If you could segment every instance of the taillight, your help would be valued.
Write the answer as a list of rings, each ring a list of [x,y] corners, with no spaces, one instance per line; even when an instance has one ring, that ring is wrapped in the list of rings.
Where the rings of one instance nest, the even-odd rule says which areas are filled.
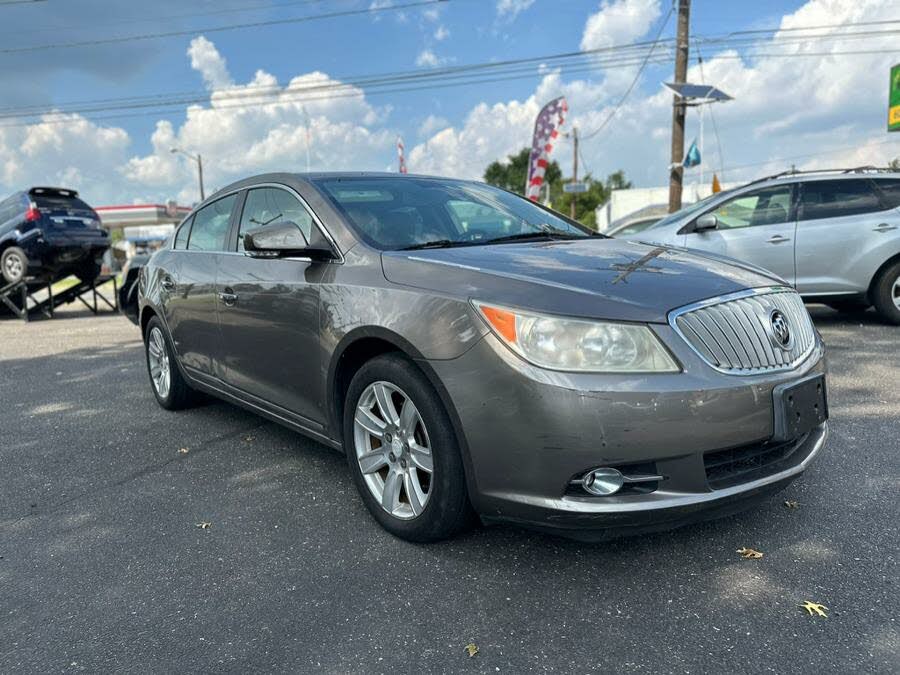
[[[26,222],[34,222],[40,220],[41,214],[34,203],[31,203],[25,215]]]

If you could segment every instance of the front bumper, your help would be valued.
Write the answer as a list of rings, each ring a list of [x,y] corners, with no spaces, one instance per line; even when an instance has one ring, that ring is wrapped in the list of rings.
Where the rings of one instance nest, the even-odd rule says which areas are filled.
[[[457,360],[429,362],[445,388],[457,416],[465,447],[470,496],[476,509],[485,520],[506,520],[585,538],[674,527],[688,522],[724,515],[746,507],[784,485],[803,472],[824,444],[828,425],[822,424],[803,438],[794,440],[782,457],[736,484],[710,486],[705,458],[724,450],[764,446],[774,433],[773,387],[825,371],[824,347],[818,342],[812,354],[793,371],[749,376],[724,375],[707,366],[669,326],[653,327],[685,368],[678,374],[610,375],[553,372],[530,366],[490,334]],[[571,488],[571,481],[589,469],[602,466],[623,467],[638,466],[665,477],[649,491],[624,491],[608,497],[595,497]]]

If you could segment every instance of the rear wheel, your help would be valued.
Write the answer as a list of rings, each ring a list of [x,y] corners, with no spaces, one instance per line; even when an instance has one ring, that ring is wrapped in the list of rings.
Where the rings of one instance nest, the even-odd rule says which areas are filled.
[[[175,360],[175,355],[163,325],[159,318],[154,316],[148,323],[145,334],[145,350],[147,366],[153,392],[159,405],[168,410],[179,410],[190,406],[197,400],[197,393],[187,384]]]
[[[389,532],[408,541],[425,542],[448,538],[465,528],[471,517],[461,456],[449,418],[440,399],[426,378],[414,364],[400,355],[386,354],[375,358],[363,365],[351,381],[345,402],[344,417],[344,444],[353,479],[369,512]]]
[[[882,319],[891,324],[900,325],[900,260],[883,270],[874,284],[871,295],[875,306]]]
[[[100,274],[102,266],[100,262],[95,261],[91,261],[81,265],[76,271],[75,274],[81,281],[89,284],[94,282],[95,280]]]
[[[26,276],[28,265],[28,260],[24,250],[16,246],[11,246],[3,251],[2,255],[0,255],[0,272],[7,283],[16,283],[22,280]]]

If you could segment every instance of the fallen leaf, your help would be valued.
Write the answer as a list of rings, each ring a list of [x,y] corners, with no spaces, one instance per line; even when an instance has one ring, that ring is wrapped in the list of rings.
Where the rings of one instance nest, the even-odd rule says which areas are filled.
[[[754,549],[746,547],[742,547],[735,552],[739,553],[744,559],[759,559],[763,557],[763,553]]]
[[[789,500],[784,502],[784,505],[788,508],[795,509],[799,507],[799,502],[791,500]]]
[[[180,448],[178,452],[180,453],[178,454],[188,454],[189,450],[188,448]]]
[[[826,613],[827,607],[821,604],[815,603],[807,600],[803,604],[799,605],[802,608],[806,609],[809,615],[816,615],[824,617],[828,616]]]
[[[199,522],[201,523],[196,523],[196,527],[200,529],[208,529],[212,526],[210,522]]]
[[[473,643],[469,643],[464,647],[470,658],[475,656],[479,651],[478,647]]]

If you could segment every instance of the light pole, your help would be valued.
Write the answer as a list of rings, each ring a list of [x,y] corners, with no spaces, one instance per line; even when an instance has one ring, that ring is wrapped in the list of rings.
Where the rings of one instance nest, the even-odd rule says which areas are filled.
[[[205,200],[205,195],[203,179],[203,171],[202,158],[199,153],[195,155],[177,147],[171,147],[170,152],[174,154],[182,154],[196,162],[198,169],[198,174],[200,197],[201,202]]]

